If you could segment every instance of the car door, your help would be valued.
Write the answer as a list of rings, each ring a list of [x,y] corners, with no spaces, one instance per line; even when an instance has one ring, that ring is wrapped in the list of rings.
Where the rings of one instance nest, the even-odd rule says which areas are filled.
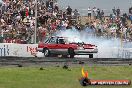
[[[53,37],[47,42],[47,47],[49,48],[50,52],[51,53],[55,54],[59,52],[57,52],[58,46],[56,42],[56,38],[54,37]]]
[[[57,39],[57,43],[56,47],[57,45],[57,50],[59,54],[67,54],[68,52],[68,47],[66,43],[65,44],[65,39],[61,38]]]

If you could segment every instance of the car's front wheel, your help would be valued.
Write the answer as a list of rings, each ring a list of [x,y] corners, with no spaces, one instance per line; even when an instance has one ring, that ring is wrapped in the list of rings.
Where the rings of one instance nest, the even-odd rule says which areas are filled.
[[[45,48],[44,47],[43,52],[45,57],[47,57],[51,54],[50,53],[49,49]]]

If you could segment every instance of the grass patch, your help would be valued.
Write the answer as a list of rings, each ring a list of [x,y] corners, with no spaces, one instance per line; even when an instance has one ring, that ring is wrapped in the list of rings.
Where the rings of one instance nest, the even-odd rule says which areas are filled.
[[[61,67],[49,67],[45,68],[42,70],[39,69],[39,67],[33,67],[11,68],[6,68],[2,67],[1,69],[0,67],[0,88],[83,88],[79,83],[78,79],[81,77],[81,67],[74,67],[70,68],[73,69],[70,71],[66,70]],[[89,78],[92,79],[128,79],[132,80],[132,67],[130,66],[89,66],[91,67],[85,66],[85,68],[83,68],[89,72]],[[131,84],[130,86],[89,86],[85,88],[88,88],[124,88],[132,88]]]

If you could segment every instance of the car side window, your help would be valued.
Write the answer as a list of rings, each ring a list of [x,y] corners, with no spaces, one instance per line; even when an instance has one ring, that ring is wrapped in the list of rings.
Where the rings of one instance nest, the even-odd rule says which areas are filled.
[[[59,39],[58,42],[60,44],[65,44],[65,43],[64,39]]]
[[[55,38],[51,38],[49,42],[51,44],[56,44],[56,39]]]

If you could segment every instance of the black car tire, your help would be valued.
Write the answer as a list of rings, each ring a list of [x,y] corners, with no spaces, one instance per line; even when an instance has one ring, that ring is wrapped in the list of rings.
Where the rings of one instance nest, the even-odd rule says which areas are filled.
[[[93,54],[89,54],[89,58],[93,58]]]
[[[70,58],[74,58],[75,52],[74,54],[74,49],[70,48],[69,47],[68,52],[70,56]]]
[[[47,57],[51,54],[50,53],[49,49],[45,48],[44,47],[43,52],[45,57]]]

